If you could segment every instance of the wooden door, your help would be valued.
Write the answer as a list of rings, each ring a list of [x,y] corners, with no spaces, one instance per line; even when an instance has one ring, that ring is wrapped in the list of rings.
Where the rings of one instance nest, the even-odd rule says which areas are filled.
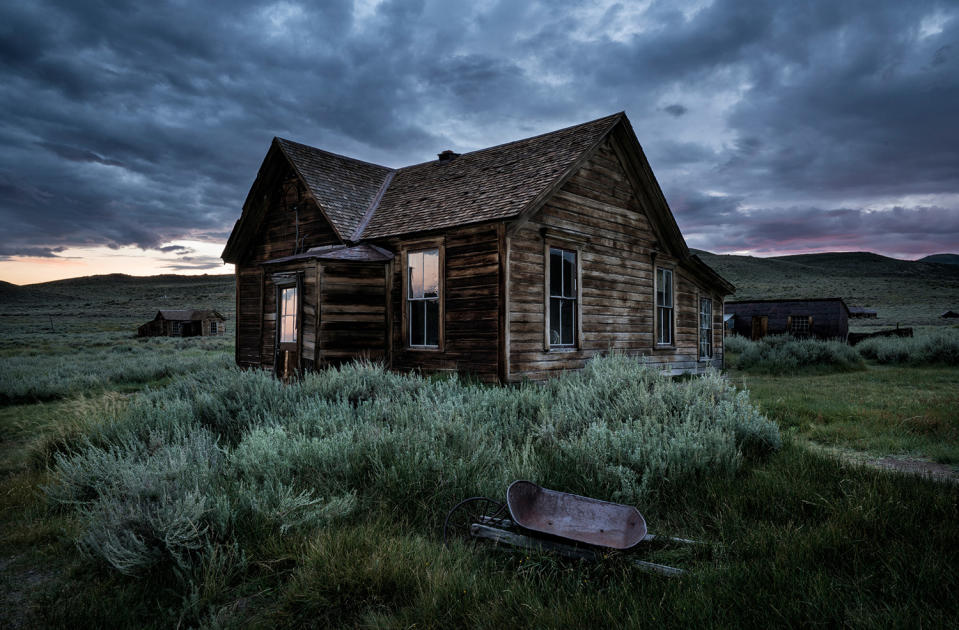
[[[288,379],[300,371],[300,358],[302,315],[301,303],[302,297],[302,284],[299,280],[298,276],[294,276],[291,283],[276,284],[276,351],[274,361],[274,370],[276,375],[283,379]]]
[[[767,335],[768,327],[768,316],[753,316],[751,319],[752,328],[751,333],[751,339],[754,341],[761,339]]]

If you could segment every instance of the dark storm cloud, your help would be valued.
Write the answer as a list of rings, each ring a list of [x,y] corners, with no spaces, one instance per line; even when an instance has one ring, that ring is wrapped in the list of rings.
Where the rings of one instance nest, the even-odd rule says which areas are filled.
[[[959,12],[948,2],[715,2],[702,6],[660,1],[641,12],[628,3],[538,2],[457,3],[395,0],[380,3],[126,2],[54,2],[4,3],[0,17],[0,257],[79,245],[136,246],[189,256],[168,241],[188,237],[223,241],[235,219],[273,135],[280,135],[391,166],[424,161],[442,149],[470,150],[626,109],[689,241],[711,250],[792,247],[800,238],[895,252],[955,249],[943,237],[959,210],[959,126],[953,121],[959,108]]]
[[[663,108],[664,111],[677,118],[683,115],[688,112],[688,108],[682,105],[677,103],[673,103]]]

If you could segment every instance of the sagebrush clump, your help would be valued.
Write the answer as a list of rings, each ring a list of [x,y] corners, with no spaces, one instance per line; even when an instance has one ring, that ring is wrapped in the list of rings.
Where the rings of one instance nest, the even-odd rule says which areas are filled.
[[[658,493],[702,475],[734,475],[743,457],[780,448],[779,429],[716,373],[679,383],[629,357],[615,356],[593,360],[585,370],[546,382],[506,388],[392,373],[365,362],[307,375],[287,386],[263,372],[227,369],[179,379],[164,389],[147,392],[130,401],[121,417],[93,427],[76,443],[58,448],[48,497],[61,508],[78,510],[86,524],[78,544],[87,552],[129,575],[162,565],[179,574],[198,564],[212,549],[241,547],[294,530],[315,528],[345,517],[391,516],[435,532],[450,505],[472,495],[501,496],[510,481],[523,477],[554,488],[640,505],[656,498]]]
[[[727,351],[739,353],[732,363],[736,369],[769,374],[786,374],[809,370],[826,371],[847,371],[864,369],[865,365],[857,351],[842,341],[797,338],[789,335],[776,335],[766,337],[758,341],[750,341],[740,337],[733,337],[725,341]]]
[[[856,346],[856,350],[864,357],[882,364],[897,364],[920,365],[928,364],[959,365],[959,330],[949,329],[917,335],[911,338],[887,337],[876,337],[864,340]]]

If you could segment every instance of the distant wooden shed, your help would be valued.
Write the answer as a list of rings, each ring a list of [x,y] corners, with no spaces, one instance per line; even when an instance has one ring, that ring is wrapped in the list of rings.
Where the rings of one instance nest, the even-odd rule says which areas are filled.
[[[159,310],[154,319],[138,327],[138,337],[165,336],[184,337],[221,335],[225,333],[225,317],[216,310],[195,310],[186,309],[182,310]]]
[[[849,309],[841,298],[778,300],[728,301],[725,304],[725,315],[734,315],[734,329],[736,333],[755,340],[767,335],[790,334],[795,336],[846,340],[848,332]]]

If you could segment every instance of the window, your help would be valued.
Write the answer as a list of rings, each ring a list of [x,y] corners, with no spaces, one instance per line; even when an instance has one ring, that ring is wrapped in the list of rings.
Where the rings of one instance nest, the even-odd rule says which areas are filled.
[[[550,247],[549,255],[549,346],[570,347],[576,344],[577,290],[577,252]]]
[[[421,251],[407,253],[407,297],[408,342],[410,347],[439,347],[440,315],[439,249]]]
[[[279,338],[280,343],[295,343],[297,339],[297,290],[296,286],[290,286],[288,287],[282,287],[279,294],[278,315],[280,333]]]
[[[788,318],[788,325],[787,325],[789,333],[795,336],[804,337],[809,336],[811,328],[811,316],[799,315],[793,315]]]
[[[657,336],[656,341],[658,345],[673,345],[673,272],[669,269],[657,267],[656,272],[656,324]]]
[[[172,335],[176,335],[178,336],[182,334],[182,324],[178,321],[174,321],[172,324]]]
[[[210,326],[210,335],[213,336],[217,335],[217,322],[215,321],[211,321]]]
[[[700,317],[699,354],[701,359],[707,359],[712,357],[712,300],[709,298],[701,298],[700,303]]]

